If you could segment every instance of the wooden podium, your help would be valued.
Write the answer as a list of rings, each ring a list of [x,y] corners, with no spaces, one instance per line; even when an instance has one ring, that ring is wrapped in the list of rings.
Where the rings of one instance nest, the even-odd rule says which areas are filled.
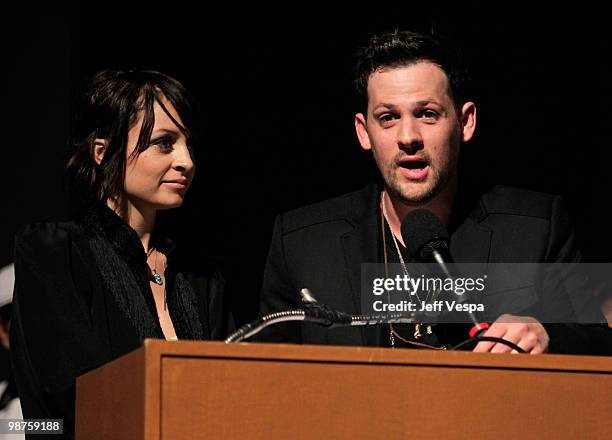
[[[77,384],[76,440],[268,439],[529,438],[612,438],[612,358],[579,356],[478,354],[467,352],[429,351],[373,348],[260,344],[226,344],[219,342],[171,342],[147,339],[143,347],[79,378]]]

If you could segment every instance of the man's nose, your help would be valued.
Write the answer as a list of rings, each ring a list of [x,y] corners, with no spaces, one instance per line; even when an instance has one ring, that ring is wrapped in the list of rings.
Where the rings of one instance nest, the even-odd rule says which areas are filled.
[[[423,142],[421,132],[417,121],[410,118],[402,118],[398,127],[397,141],[399,148],[405,151],[409,154],[411,154],[423,148]]]

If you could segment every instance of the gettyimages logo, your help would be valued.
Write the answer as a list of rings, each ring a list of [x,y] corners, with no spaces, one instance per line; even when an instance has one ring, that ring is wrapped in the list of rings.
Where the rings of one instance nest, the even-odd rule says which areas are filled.
[[[443,274],[438,264],[412,262],[408,264],[363,264],[361,278],[361,314],[368,315],[386,313],[400,313],[420,322],[470,323],[468,312],[477,312],[483,320],[494,320],[504,314],[533,317],[544,323],[565,323],[598,324],[604,319],[597,298],[604,291],[612,291],[612,264],[562,263],[456,263],[448,266],[449,271]]]

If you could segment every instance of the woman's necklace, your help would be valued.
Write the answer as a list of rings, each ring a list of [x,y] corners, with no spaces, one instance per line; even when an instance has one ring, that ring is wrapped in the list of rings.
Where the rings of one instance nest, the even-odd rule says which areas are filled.
[[[158,253],[157,248],[151,247],[147,253],[147,266],[148,264],[148,259],[154,250],[156,254],[155,255],[154,266],[151,270],[150,265],[149,267],[151,271],[151,279],[156,285],[163,286],[164,282],[162,275],[158,273],[156,269],[157,265],[157,259]],[[164,310],[168,309],[167,308],[167,300],[166,289],[164,285],[163,295],[164,303]]]
[[[154,266],[151,270],[152,270],[152,280],[158,285],[163,285],[163,277],[158,273],[156,269],[157,265],[157,261],[158,253],[159,253],[156,248],[152,247],[151,247],[147,253],[147,260],[153,251],[155,251],[155,255]]]

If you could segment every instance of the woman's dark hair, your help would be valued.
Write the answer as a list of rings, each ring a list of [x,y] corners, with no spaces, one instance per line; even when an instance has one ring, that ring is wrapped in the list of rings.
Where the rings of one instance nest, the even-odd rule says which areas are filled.
[[[447,74],[450,89],[449,93],[456,107],[460,109],[466,99],[469,76],[458,51],[452,46],[451,42],[442,38],[405,31],[395,31],[372,36],[367,41],[356,53],[355,74],[355,84],[359,110],[366,116],[368,101],[367,88],[370,75],[380,69],[403,67],[422,61],[429,61],[439,66]]]
[[[131,157],[135,157],[148,148],[154,124],[154,103],[157,101],[165,112],[192,142],[195,136],[194,130],[196,126],[194,101],[183,85],[176,80],[160,72],[143,70],[119,71],[105,70],[96,73],[87,86],[78,105],[74,121],[70,155],[66,167],[66,175],[72,194],[77,201],[96,201],[104,203],[109,199],[117,199],[123,190],[127,160],[126,155],[128,132],[138,119],[140,112],[143,112],[143,123],[136,146]],[[96,139],[105,139],[107,143],[103,158],[100,164],[96,163],[94,156],[94,143]],[[182,121],[182,125],[175,121],[161,102],[164,97],[172,104]]]

